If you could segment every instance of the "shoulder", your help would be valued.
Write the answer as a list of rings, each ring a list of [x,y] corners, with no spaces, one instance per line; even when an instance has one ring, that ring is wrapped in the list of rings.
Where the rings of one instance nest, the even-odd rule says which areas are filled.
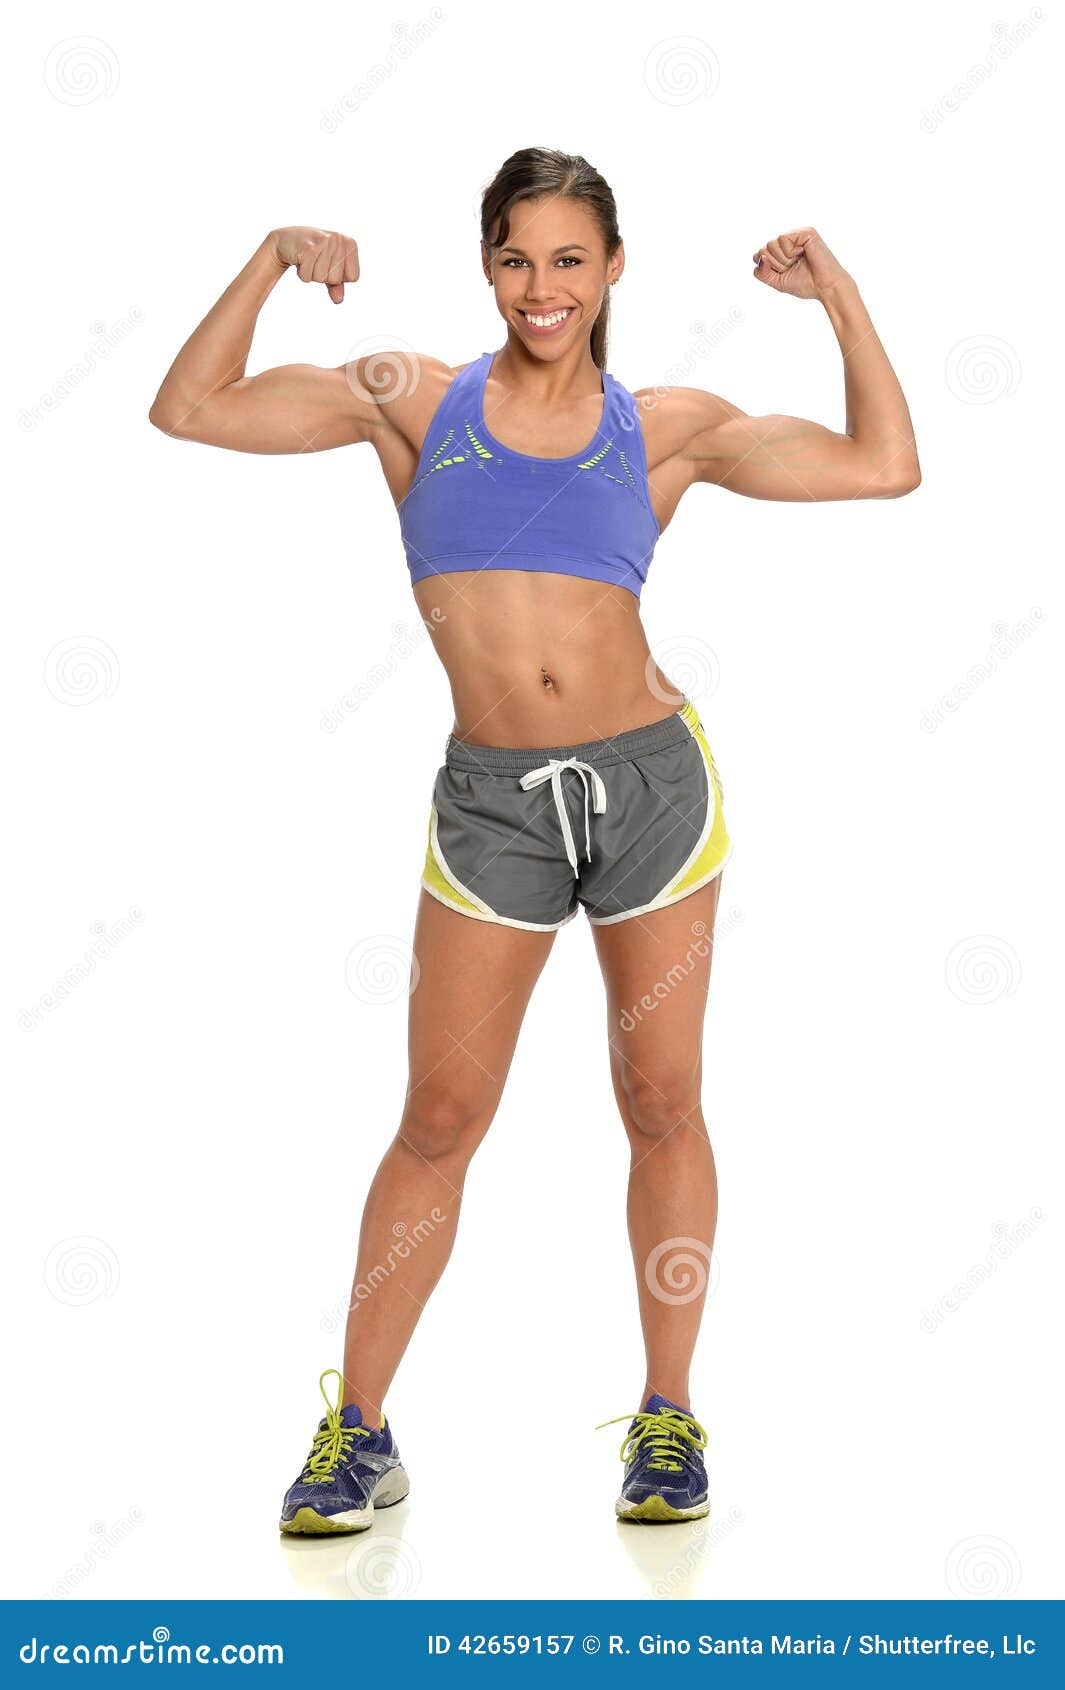
[[[456,378],[471,367],[475,360],[455,365],[437,357],[404,349],[383,348],[351,360],[341,368],[351,397],[349,402],[371,425],[371,432],[381,445],[398,435],[411,444],[420,445],[434,415]]]
[[[351,360],[342,367],[353,395],[362,402],[385,406],[426,391],[440,396],[462,371],[469,368],[474,360],[454,366],[437,357],[408,350],[383,348]]]
[[[716,393],[696,388],[655,385],[632,390],[643,433],[649,463],[657,464],[676,456],[686,456],[698,440],[705,443],[705,437],[745,413],[737,406]]]

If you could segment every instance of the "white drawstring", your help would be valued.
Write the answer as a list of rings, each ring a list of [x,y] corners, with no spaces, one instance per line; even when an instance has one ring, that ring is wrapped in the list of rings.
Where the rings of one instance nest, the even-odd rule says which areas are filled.
[[[602,814],[606,808],[606,791],[601,777],[592,765],[573,757],[563,760],[551,759],[542,767],[520,777],[520,786],[526,791],[550,779],[556,807],[559,817],[568,857],[576,877],[579,877],[578,861],[567,809],[562,792],[561,771],[568,768],[575,770],[581,778],[584,791],[586,846],[586,859],[591,860],[588,802],[589,795],[587,776],[591,777],[594,814]]]

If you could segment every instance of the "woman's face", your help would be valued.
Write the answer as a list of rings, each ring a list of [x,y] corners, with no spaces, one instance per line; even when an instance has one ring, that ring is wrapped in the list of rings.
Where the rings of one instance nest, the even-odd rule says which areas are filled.
[[[621,274],[624,264],[623,246],[608,260],[596,218],[582,202],[554,194],[515,203],[510,209],[508,238],[502,247],[481,248],[485,272],[494,285],[497,304],[504,319],[523,342],[538,355],[568,349],[580,338],[588,339],[609,283]]]

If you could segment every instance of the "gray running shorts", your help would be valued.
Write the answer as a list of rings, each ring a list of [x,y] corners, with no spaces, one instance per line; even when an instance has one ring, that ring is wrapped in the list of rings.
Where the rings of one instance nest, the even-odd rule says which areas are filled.
[[[721,871],[731,851],[718,772],[693,703],[689,701],[666,719],[606,739],[550,748],[509,748],[478,745],[449,735],[433,789],[422,887],[447,906],[473,918],[531,930],[554,930],[570,920],[583,904],[591,922],[603,925],[664,908],[706,884]]]

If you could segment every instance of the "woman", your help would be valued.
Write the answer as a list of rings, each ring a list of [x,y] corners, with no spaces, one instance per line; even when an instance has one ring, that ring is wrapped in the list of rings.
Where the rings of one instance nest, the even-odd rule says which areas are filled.
[[[482,197],[481,262],[507,332],[504,346],[460,367],[396,352],[332,369],[293,365],[244,376],[257,314],[287,267],[340,302],[360,273],[354,240],[316,228],[272,231],[180,351],[149,414],[169,435],[248,452],[303,452],[368,441],[375,450],[397,509],[416,601],[449,677],[456,718],[435,783],[414,948],[421,974],[409,1008],[410,1077],[401,1122],[366,1197],[342,1372],[315,1437],[304,1468],[283,1501],[284,1532],[360,1531],[409,1487],[382,1405],[391,1380],[453,1245],[466,1170],[496,1111],[528,1000],[561,925],[586,906],[608,997],[613,1090],[631,1150],[627,1211],[646,1351],[646,1381],[621,1450],[626,1472],[615,1511],[622,1520],[676,1521],[708,1513],[704,1430],[691,1411],[688,1375],[704,1299],[662,1300],[654,1270],[671,1250],[710,1256],[718,1209],[714,1164],[700,1105],[702,1031],[721,872],[730,850],[717,771],[695,708],[653,661],[639,617],[639,596],[656,543],[688,488],[704,481],[750,497],[803,501],[896,497],[918,486],[920,474],[906,402],[854,283],[812,228],[781,235],[754,254],[754,275],[772,289],[824,305],[844,356],[847,432],[784,416],[751,417],[718,395],[687,387],[629,392],[605,369],[610,295],[626,261],[610,187],[581,157],[528,148],[508,159]],[[679,955],[681,977],[648,1018],[626,1013]]]

